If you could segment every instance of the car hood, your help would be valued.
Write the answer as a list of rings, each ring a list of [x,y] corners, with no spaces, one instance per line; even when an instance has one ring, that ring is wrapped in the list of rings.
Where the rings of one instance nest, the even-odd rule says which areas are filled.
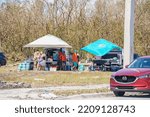
[[[113,74],[115,76],[125,76],[123,75],[128,76],[139,76],[147,74],[150,74],[150,68],[125,68],[127,69],[122,69],[118,71]]]

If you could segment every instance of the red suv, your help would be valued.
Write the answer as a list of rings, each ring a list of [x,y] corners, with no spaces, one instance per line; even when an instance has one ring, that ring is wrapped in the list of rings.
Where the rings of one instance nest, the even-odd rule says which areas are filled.
[[[124,69],[122,69],[118,71],[111,75],[110,84],[110,89],[114,92],[115,96],[122,96],[126,93],[124,92],[146,92],[150,93],[150,56],[143,56],[145,57],[140,57],[132,62],[131,64]]]

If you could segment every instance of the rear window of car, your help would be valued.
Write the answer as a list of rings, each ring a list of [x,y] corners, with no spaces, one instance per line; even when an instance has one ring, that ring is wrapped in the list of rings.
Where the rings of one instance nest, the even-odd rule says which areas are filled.
[[[0,53],[0,57],[5,57],[4,53]]]
[[[116,54],[107,54],[103,56],[100,58],[105,59],[111,59],[115,57],[118,58],[118,55]]]

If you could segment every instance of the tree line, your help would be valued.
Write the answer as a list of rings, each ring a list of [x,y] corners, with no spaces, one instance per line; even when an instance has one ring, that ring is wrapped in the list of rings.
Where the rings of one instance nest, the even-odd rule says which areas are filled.
[[[7,0],[0,4],[0,49],[5,52],[9,59],[14,61],[23,59],[26,56],[31,55],[35,51],[34,48],[23,48],[23,46],[36,39],[47,34],[51,34],[57,36],[61,38],[72,46],[73,46],[73,49],[79,50],[83,47],[92,42],[98,39],[103,38],[115,43],[123,48],[124,32],[124,16],[125,0],[64,0]],[[150,55],[150,44],[149,46],[150,38],[150,0],[136,0],[135,11],[135,38],[134,42],[135,46],[135,52],[141,55]],[[80,52],[85,56],[85,52]]]

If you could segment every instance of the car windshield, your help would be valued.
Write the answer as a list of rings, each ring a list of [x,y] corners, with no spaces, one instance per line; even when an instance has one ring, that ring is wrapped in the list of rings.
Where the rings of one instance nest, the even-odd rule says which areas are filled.
[[[3,53],[0,52],[0,57],[5,57]]]
[[[107,54],[103,56],[100,58],[105,59],[111,59],[115,57],[118,58],[118,55],[116,54]]]
[[[128,66],[128,68],[150,68],[150,58],[141,58],[137,59]]]

